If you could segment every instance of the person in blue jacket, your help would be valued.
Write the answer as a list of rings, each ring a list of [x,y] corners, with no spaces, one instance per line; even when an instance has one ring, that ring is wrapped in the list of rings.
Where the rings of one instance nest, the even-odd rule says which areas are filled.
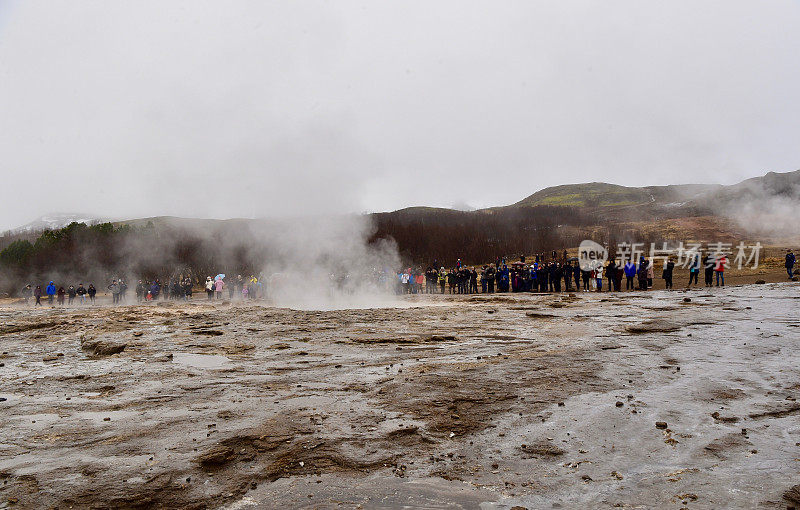
[[[499,292],[508,292],[509,288],[510,276],[509,268],[508,270],[507,265],[503,264],[502,268],[498,271],[499,281]]]
[[[632,261],[628,261],[624,266],[624,272],[626,279],[626,290],[635,290],[634,280],[637,275],[637,269],[636,264]]]
[[[159,293],[160,293],[161,287],[158,280],[154,280],[151,285],[150,290],[151,296],[154,301],[157,300]]]
[[[787,271],[790,280],[793,276],[793,267],[795,263],[796,258],[792,251],[788,249],[785,259],[785,267]]]
[[[51,306],[53,303],[54,297],[57,291],[56,286],[55,286],[53,281],[50,281],[48,286],[46,287],[45,291],[48,297],[48,302]]]

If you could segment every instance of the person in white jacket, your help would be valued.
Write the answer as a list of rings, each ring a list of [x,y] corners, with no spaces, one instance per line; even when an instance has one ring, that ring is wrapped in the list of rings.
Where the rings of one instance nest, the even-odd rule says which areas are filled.
[[[208,300],[213,300],[214,292],[214,283],[211,277],[209,276],[208,275],[205,285],[205,289],[207,293]]]
[[[595,275],[597,292],[602,292],[603,276],[603,267],[602,263],[598,263],[595,269]]]

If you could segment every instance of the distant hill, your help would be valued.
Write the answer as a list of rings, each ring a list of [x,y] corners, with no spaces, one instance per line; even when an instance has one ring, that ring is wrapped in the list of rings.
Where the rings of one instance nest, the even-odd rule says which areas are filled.
[[[636,187],[629,187],[613,184],[594,182],[590,183],[561,185],[541,190],[512,205],[512,207],[536,206],[543,205],[577,207],[604,207],[627,206],[654,204],[666,205],[671,203],[688,201],[723,188],[721,185],[706,185],[700,184]]]
[[[82,223],[90,225],[107,221],[89,214],[71,213],[48,213],[26,224],[13,229],[9,230],[10,233],[34,232],[62,228],[73,222]]]
[[[571,207],[591,207],[608,208],[652,205],[677,207],[690,206],[717,209],[725,209],[761,201],[768,201],[773,198],[783,198],[793,200],[800,200],[800,170],[782,173],[770,172],[762,176],[749,179],[733,185],[693,184],[661,186],[631,187],[599,182],[561,185],[541,190],[507,207],[531,207],[545,205]]]
[[[544,189],[539,191],[512,205],[517,207],[524,206],[530,207],[543,205],[568,207],[623,206],[643,204],[654,200],[647,188],[637,188],[605,183],[595,182],[592,183],[561,185]]]
[[[619,241],[644,242],[677,241],[708,242],[712,241],[733,242],[758,239],[763,242],[787,242],[798,238],[796,212],[800,207],[800,170],[786,173],[770,173],[733,185],[695,184],[631,187],[599,182],[561,185],[541,190],[513,204],[469,212],[425,207],[416,207],[372,215],[377,225],[377,236],[395,238],[405,256],[429,261],[453,252],[461,253],[465,260],[490,260],[498,254],[527,254],[577,245],[583,239],[590,238],[611,244]]]

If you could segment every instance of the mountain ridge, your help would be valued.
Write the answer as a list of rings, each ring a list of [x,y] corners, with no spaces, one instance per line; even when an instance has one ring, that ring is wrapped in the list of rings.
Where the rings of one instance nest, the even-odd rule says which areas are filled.
[[[535,208],[577,209],[590,212],[600,222],[606,221],[617,222],[649,220],[656,221],[672,218],[723,215],[728,217],[745,204],[751,209],[770,204],[773,199],[800,203],[800,170],[788,172],[771,172],[730,185],[712,184],[684,184],[636,187],[600,182],[557,185],[539,190],[515,203],[472,210],[463,210],[449,207],[411,206],[387,212],[367,213],[370,218],[394,217],[403,222],[415,221],[424,219],[429,222],[436,217],[453,219]],[[267,219],[230,218],[220,219],[167,216],[154,216],[112,221],[115,225],[145,226],[149,221],[155,224],[177,224],[199,228],[203,226],[271,221]],[[74,221],[90,224],[108,221],[92,215],[71,213],[49,213],[27,224],[8,230],[6,234],[14,234],[61,228]]]

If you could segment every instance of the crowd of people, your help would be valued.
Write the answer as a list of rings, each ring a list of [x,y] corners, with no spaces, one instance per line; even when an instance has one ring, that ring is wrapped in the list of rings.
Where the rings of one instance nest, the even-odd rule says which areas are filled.
[[[53,280],[48,283],[43,290],[41,284],[34,287],[30,284],[26,285],[21,294],[27,304],[32,299],[34,299],[34,306],[43,306],[42,298],[46,299],[48,304],[52,306],[55,302],[60,305],[64,305],[65,301],[71,305],[76,299],[82,304],[88,301],[94,304],[97,291],[93,284],[85,288],[82,282],[76,287],[70,284],[66,289],[62,286],[56,287]]]
[[[480,293],[529,292],[598,291],[621,291],[624,283],[625,290],[647,290],[653,287],[656,269],[654,261],[643,256],[637,261],[612,261],[582,266],[576,257],[569,258],[566,250],[560,255],[555,251],[549,259],[539,254],[529,264],[524,256],[517,261],[509,263],[503,258],[477,269],[473,266],[467,267],[458,259],[454,267],[447,269],[436,262],[426,268],[407,269],[397,274],[397,294],[431,293],[470,294]],[[725,254],[706,254],[702,256],[698,253],[684,265],[689,273],[689,285],[699,285],[699,274],[703,272],[705,286],[725,286],[724,273],[728,266],[728,260]],[[672,257],[663,259],[661,274],[666,289],[672,289],[676,264]],[[787,269],[791,278],[792,270],[788,264],[787,254]]]
[[[554,251],[549,259],[541,254],[535,256],[533,262],[527,262],[524,256],[517,261],[508,263],[504,257],[477,269],[473,266],[467,267],[459,258],[453,267],[447,269],[436,261],[425,269],[411,268],[398,272],[395,291],[399,294],[438,293],[462,294],[520,292],[607,291],[621,291],[624,283],[625,290],[646,290],[653,287],[656,267],[654,261],[642,255],[638,261],[612,261],[582,266],[576,257],[569,258],[566,249],[560,255]],[[33,306],[43,306],[42,298],[50,305],[95,304],[97,289],[91,282],[86,288],[83,283],[64,287],[51,281],[46,285],[28,285],[20,292],[26,303],[33,301]],[[223,273],[215,277],[207,276],[203,286],[208,300],[260,299],[265,297],[265,286],[260,275],[244,277],[240,274],[227,280]],[[135,287],[136,302],[162,300],[188,300],[192,298],[195,285],[191,276],[180,275],[172,278],[139,281]],[[696,253],[681,266],[688,270],[689,285],[699,285],[699,275],[703,273],[705,287],[724,286],[728,260],[725,254]],[[112,280],[106,289],[111,295],[114,304],[127,302],[128,284],[121,278]],[[671,256],[662,260],[661,275],[666,289],[672,289],[676,264]],[[790,249],[785,256],[785,268],[790,279],[794,278],[795,255]],[[331,275],[331,286],[345,289],[349,274]],[[385,271],[363,276],[373,278],[377,284],[385,288],[386,280]]]
[[[43,298],[49,306],[60,306],[78,304],[96,304],[97,289],[91,282],[86,288],[82,282],[77,285],[58,286],[51,280],[46,286],[28,284],[21,290],[21,295],[25,302],[37,306],[44,306]],[[194,286],[191,276],[181,276],[172,278],[149,280],[140,279],[135,287],[136,302],[140,303],[159,300],[188,300],[192,298]],[[264,297],[264,288],[260,278],[255,276],[244,277],[240,274],[226,282],[223,275],[218,275],[213,279],[208,276],[204,285],[208,300],[223,299],[227,293],[227,299],[259,299]],[[111,296],[113,304],[127,303],[128,284],[121,278],[114,278],[105,289]]]

